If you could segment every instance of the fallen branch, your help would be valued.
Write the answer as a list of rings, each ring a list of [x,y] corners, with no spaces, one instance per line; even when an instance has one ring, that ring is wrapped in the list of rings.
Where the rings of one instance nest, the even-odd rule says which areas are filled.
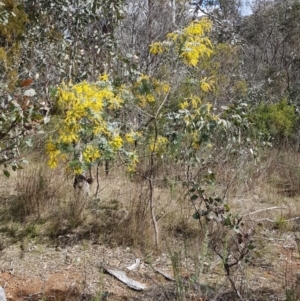
[[[285,220],[287,221],[292,221],[300,219],[300,216],[296,217],[290,219]]]
[[[0,300],[6,301],[6,297],[5,292],[2,286],[0,286]]]
[[[154,271],[160,274],[167,280],[171,281],[175,281],[175,279],[169,275],[162,271],[158,269],[154,269]]]
[[[268,218],[265,218],[256,220],[249,219],[249,221],[254,222],[258,222],[256,223],[260,222],[264,222],[264,221],[272,223],[277,223],[275,221]],[[244,221],[248,221],[246,220],[244,219]]]
[[[144,290],[147,288],[146,285],[132,279],[127,276],[125,272],[119,270],[111,269],[108,268],[102,264],[101,265],[101,266],[107,273],[112,275],[120,281],[125,284],[132,289],[139,291]]]
[[[285,207],[279,207],[275,206],[277,207],[271,207],[258,210],[257,210],[253,212],[248,213],[244,215],[242,215],[242,217],[251,215],[266,211],[275,210],[284,209],[288,209]]]
[[[141,259],[137,258],[134,264],[131,265],[126,268],[130,271],[132,271],[138,268],[140,264],[140,260]]]

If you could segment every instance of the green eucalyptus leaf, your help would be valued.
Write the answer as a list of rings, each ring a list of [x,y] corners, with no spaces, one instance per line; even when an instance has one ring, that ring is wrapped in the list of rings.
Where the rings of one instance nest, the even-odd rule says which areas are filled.
[[[193,195],[192,195],[190,199],[191,199],[191,201],[197,200],[199,197],[199,196],[195,194]]]
[[[200,214],[197,212],[195,212],[192,217],[194,218],[192,219],[200,219]]]
[[[230,206],[228,204],[224,204],[224,208],[226,212],[229,212],[230,210]]]
[[[248,249],[251,250],[255,249],[255,246],[251,244],[249,246],[248,244]]]
[[[10,177],[10,174],[6,168],[5,170],[3,170],[4,175],[8,178]]]

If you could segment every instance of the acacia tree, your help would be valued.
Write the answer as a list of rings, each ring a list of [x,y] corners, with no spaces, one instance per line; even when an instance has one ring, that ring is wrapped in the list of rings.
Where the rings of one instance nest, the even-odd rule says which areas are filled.
[[[58,132],[49,143],[47,148],[50,156],[49,166],[56,167],[58,157],[63,157],[67,154],[73,154],[79,148],[83,155],[82,159],[71,155],[69,163],[75,174],[81,174],[88,165],[97,163],[100,158],[112,157],[118,152],[127,157],[123,159],[130,171],[134,171],[138,156],[132,151],[130,143],[138,137],[143,145],[148,145],[148,150],[151,154],[150,165],[154,163],[154,158],[163,152],[167,155],[167,146],[170,142],[170,132],[176,132],[170,118],[175,105],[177,110],[181,108],[178,118],[192,128],[184,134],[188,143],[196,147],[199,140],[197,133],[200,129],[193,129],[191,125],[198,118],[203,118],[211,120],[215,118],[210,112],[210,105],[203,104],[199,98],[192,96],[181,104],[175,99],[171,102],[168,98],[171,86],[167,83],[144,74],[131,86],[114,86],[113,82],[109,81],[108,77],[104,73],[99,82],[93,83],[85,82],[69,86],[63,85],[59,90],[58,103],[63,113],[61,122],[58,127]],[[199,24],[193,23],[180,34],[169,35],[169,42],[173,41],[178,49],[182,46],[185,50],[180,54],[187,65],[197,65],[200,56],[210,56],[212,46],[205,34],[211,27],[209,20],[202,20]],[[124,115],[119,111],[130,108],[138,111],[142,118],[149,119],[137,132],[134,123],[125,124],[119,117]],[[203,91],[209,91],[210,85],[204,78],[200,84]],[[160,53],[160,45],[153,44],[150,51],[154,54]],[[192,113],[186,110],[189,105],[190,100]],[[130,147],[126,149],[125,139]],[[193,45],[194,38],[198,46]],[[184,43],[180,47],[177,43]]]
[[[248,163],[249,156],[257,150],[258,143],[251,135],[250,128],[254,126],[250,119],[250,110],[248,104],[241,101],[246,88],[242,81],[231,81],[236,84],[235,91],[241,93],[236,98],[227,100],[227,106],[213,107],[209,100],[226,91],[227,86],[222,88],[222,83],[227,82],[213,70],[225,70],[220,67],[220,62],[224,57],[228,58],[230,67],[235,69],[236,61],[230,57],[237,52],[225,44],[213,45],[207,35],[210,29],[211,23],[205,23],[206,19],[202,19],[179,31],[179,30],[168,35],[166,40],[161,43],[153,43],[150,47],[150,52],[155,55],[169,55],[173,58],[178,58],[174,71],[180,70],[181,82],[172,92],[172,86],[169,98],[165,98],[159,108],[166,109],[166,114],[156,114],[161,117],[153,119],[153,134],[161,133],[167,138],[164,142],[160,136],[157,144],[164,148],[164,152],[152,151],[150,155],[150,172],[147,176],[150,190],[150,207],[154,228],[158,231],[155,214],[152,212],[155,207],[155,197],[153,188],[161,176],[157,176],[153,171],[153,158],[156,164],[161,164],[164,160],[170,164],[172,158],[184,164],[185,174],[183,181],[187,188],[187,200],[193,205],[195,212],[192,217],[199,222],[202,236],[203,244],[207,243],[222,260],[225,273],[239,299],[244,300],[233,277],[234,269],[247,258],[248,253],[254,248],[251,234],[245,232],[239,217],[230,213],[230,208],[226,203],[226,196],[228,185],[222,197],[207,196],[204,188],[207,183],[215,183],[214,167],[231,158],[237,159],[241,153],[244,160],[242,164]],[[218,229],[219,233],[215,234],[213,229]],[[216,240],[208,238],[216,236]],[[180,166],[176,165],[178,171]],[[216,86],[218,91],[214,91]]]
[[[189,78],[190,84],[195,87],[190,90],[181,90],[171,82],[144,74],[139,77],[132,85],[117,85],[109,79],[107,75],[103,75],[98,82],[84,82],[73,85],[64,85],[59,89],[58,104],[63,112],[62,119],[58,124],[58,130],[46,147],[50,157],[49,166],[56,167],[58,158],[66,159],[75,174],[82,173],[90,166],[104,159],[113,159],[117,153],[130,172],[135,173],[149,182],[149,202],[155,237],[155,245],[159,247],[159,230],[157,224],[155,212],[155,186],[162,176],[155,173],[156,167],[164,161],[170,162],[175,159],[185,162],[188,169],[206,154],[205,148],[211,150],[213,146],[214,134],[221,128],[229,130],[231,122],[237,115],[232,114],[235,108],[225,109],[227,121],[214,113],[211,104],[205,100],[207,95],[214,89],[214,79],[204,75],[196,80]],[[209,59],[213,52],[213,47],[207,35],[212,25],[208,19],[203,19],[198,22],[193,22],[184,29],[168,34],[166,41],[153,43],[150,47],[150,52],[152,56],[165,55],[172,57],[177,57],[177,65],[188,73]],[[145,162],[148,171],[144,173],[140,172],[137,161]],[[132,116],[138,117],[138,121],[133,118],[128,122],[128,111],[134,112]],[[194,177],[188,176],[185,181],[195,181],[199,174]],[[238,131],[232,131],[233,135],[240,135]],[[194,93],[197,86],[199,91]],[[83,155],[78,157],[77,152]],[[238,141],[242,144],[242,138]]]

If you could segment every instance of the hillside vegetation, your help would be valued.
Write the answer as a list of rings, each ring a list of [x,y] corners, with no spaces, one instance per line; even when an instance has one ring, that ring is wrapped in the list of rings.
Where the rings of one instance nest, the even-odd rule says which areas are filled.
[[[0,163],[2,169],[0,207],[0,259],[2,268],[0,282],[10,300],[300,300],[300,178],[298,81],[299,77],[299,30],[297,24],[300,13],[299,1],[254,1],[251,15],[242,17],[239,1],[169,1],[84,1],[58,0],[52,1],[0,0]]]

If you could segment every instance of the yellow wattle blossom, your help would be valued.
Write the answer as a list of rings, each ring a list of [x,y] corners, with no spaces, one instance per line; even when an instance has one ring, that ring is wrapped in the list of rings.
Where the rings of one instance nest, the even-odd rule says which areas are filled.
[[[52,169],[56,168],[58,165],[58,159],[59,151],[57,154],[51,153],[49,155],[48,166]]]
[[[211,110],[212,108],[213,107],[211,103],[209,103],[206,105],[207,109],[208,114]]]
[[[79,175],[83,173],[83,169],[79,166],[77,166],[73,168],[73,171],[75,175]]]
[[[125,140],[129,143],[133,143],[139,139],[142,135],[141,132],[136,132],[132,130],[130,132],[125,135]]]
[[[193,108],[195,109],[198,108],[202,101],[201,100],[201,99],[196,96],[193,96],[191,99],[191,103]]]
[[[167,35],[167,39],[170,40],[174,41],[174,42],[178,39],[179,33],[177,32],[171,32],[173,33],[168,33]]]
[[[47,148],[47,152],[49,156],[49,165],[54,168],[58,165],[58,160],[69,155],[70,167],[75,174],[79,174],[86,169],[85,165],[97,161],[101,155],[98,149],[94,146],[83,143],[87,138],[96,139],[102,136],[107,142],[112,152],[117,151],[122,147],[123,143],[122,138],[118,135],[114,134],[115,130],[107,120],[107,114],[112,110],[116,110],[122,108],[124,104],[124,100],[123,96],[129,93],[127,89],[124,85],[118,88],[113,87],[106,73],[98,77],[101,82],[91,83],[84,81],[76,84],[68,83],[63,83],[58,89],[58,105],[62,113],[61,121],[57,125],[57,129],[58,137],[56,137],[55,144],[48,144]],[[74,166],[74,160],[70,159],[71,149],[75,147],[79,142],[83,150],[82,154],[83,162],[77,162]]]
[[[152,139],[150,143],[149,148],[151,152],[156,152],[160,154],[161,154],[166,150],[168,142],[168,139],[165,137],[159,135],[156,139],[157,140]]]
[[[89,163],[93,163],[98,159],[101,157],[99,150],[95,147],[91,145],[87,145],[83,152],[83,157],[85,161],[85,162]]]
[[[101,116],[103,112],[106,102],[109,109],[118,109],[123,106],[124,101],[117,95],[113,92],[110,86],[105,87],[101,87],[96,84],[89,83],[85,81],[74,85],[70,84],[69,85],[63,84],[59,89],[59,98],[58,103],[66,111],[64,120],[60,127],[60,136],[58,140],[63,143],[69,144],[80,140],[79,134],[82,129],[82,121],[86,122],[88,120],[94,134],[106,133],[107,135],[106,125]],[[102,75],[102,79],[105,80],[107,76],[106,74]]]
[[[116,135],[109,141],[109,145],[115,150],[119,150],[123,145],[123,141],[121,137],[119,136],[121,135]]]
[[[138,162],[139,164],[139,159],[137,153],[135,152],[129,152],[128,155],[129,165],[128,163],[127,170],[129,172],[135,172],[137,167]]]
[[[184,109],[183,110],[187,108],[189,105],[188,101],[184,100],[186,101],[180,103],[179,105],[180,109]]]
[[[206,93],[212,90],[213,90],[214,85],[215,83],[212,79],[212,77],[209,78],[205,77],[201,79],[200,83],[200,87],[202,91]]]
[[[116,110],[121,108],[124,102],[124,100],[119,97],[113,97],[108,100],[109,105],[108,108],[112,110]]]
[[[69,132],[66,131],[66,128],[63,128],[65,129],[59,131],[60,135],[58,142],[61,142],[66,144],[70,144],[78,141],[78,139],[79,139],[77,134],[75,134],[73,130],[70,129],[72,128],[68,128]]]
[[[109,130],[107,128],[107,123],[101,118],[98,119],[100,120],[95,119],[94,121],[93,132],[94,135],[100,135],[109,136],[110,134]]]
[[[139,102],[138,104],[141,108],[145,108],[148,104],[152,104],[157,102],[157,100],[163,99],[170,90],[171,89],[169,84],[163,81],[160,81],[154,78],[152,78],[147,75],[141,75],[138,79],[136,83],[134,84],[133,91],[136,98]]]
[[[199,133],[197,131],[193,131],[195,132],[192,132],[191,136],[192,142],[191,144],[192,148],[196,149],[196,150],[200,148],[201,145],[198,138]]]
[[[49,158],[48,162],[48,166],[53,169],[57,167],[58,163],[58,158],[61,152],[56,148],[55,144],[50,141],[46,143],[46,150],[48,154]]]
[[[185,63],[192,66],[196,66],[198,63],[200,58],[205,56],[209,57],[212,53],[212,45],[209,40],[209,39],[205,38],[197,37],[195,38],[191,38],[186,41],[183,48],[182,52],[180,56],[183,57]]]
[[[155,55],[158,54],[162,54],[164,51],[162,43],[158,42],[156,42],[150,45],[150,53]]]
[[[135,140],[132,134],[129,133],[125,135],[125,138],[128,143],[134,143],[135,141]]]
[[[49,153],[57,150],[55,145],[52,141],[48,141],[46,144],[46,151],[49,152]]]
[[[185,48],[182,54],[181,55],[184,59],[186,63],[192,66],[196,66],[198,63],[199,59],[199,55],[196,51],[191,48]]]
[[[137,97],[139,101],[138,106],[141,108],[145,108],[147,104],[147,102],[145,98],[143,97]]]
[[[169,84],[165,83],[162,83],[161,88],[161,90],[165,93],[169,92],[171,88]]]
[[[195,21],[191,22],[191,24],[184,29],[184,31],[185,35],[190,36],[202,36],[208,32],[212,29],[212,25],[211,21],[207,18],[204,18],[199,21]]]
[[[202,91],[207,92],[211,90],[211,89],[210,85],[206,82],[201,82],[200,85]]]
[[[167,41],[160,43],[153,43],[151,46],[150,51],[155,54],[161,53],[161,49],[165,51],[172,48],[179,52],[179,55],[187,65],[196,67],[201,57],[209,57],[213,52],[213,47],[211,42],[209,38],[204,36],[211,31],[212,23],[208,18],[204,18],[199,21],[194,21],[188,26],[182,30],[178,30],[167,35]]]
[[[146,101],[149,103],[154,103],[155,102],[155,98],[154,95],[150,94],[149,93],[146,97]]]
[[[109,74],[105,73],[101,75],[100,74],[99,79],[101,81],[108,81],[109,79],[108,75]]]

